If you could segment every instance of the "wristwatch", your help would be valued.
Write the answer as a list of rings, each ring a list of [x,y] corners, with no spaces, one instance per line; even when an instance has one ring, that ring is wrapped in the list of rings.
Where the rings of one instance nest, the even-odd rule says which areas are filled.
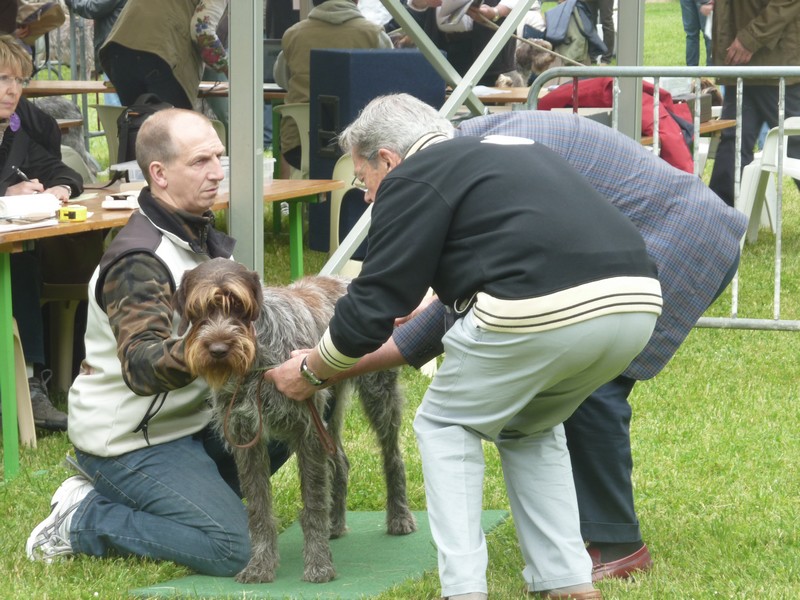
[[[325,379],[321,379],[316,375],[308,368],[307,361],[307,354],[303,359],[300,366],[300,375],[313,386],[321,386],[325,384],[327,380]]]

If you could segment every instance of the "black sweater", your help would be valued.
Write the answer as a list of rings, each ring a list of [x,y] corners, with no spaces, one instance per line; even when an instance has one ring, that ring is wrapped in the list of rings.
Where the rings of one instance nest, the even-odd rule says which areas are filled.
[[[61,161],[60,134],[57,123],[54,119],[23,98],[21,98],[16,110],[21,122],[21,127],[15,132],[7,128],[0,146],[0,195],[6,195],[7,188],[21,182],[20,177],[12,170],[12,166],[18,167],[31,179],[37,179],[47,188],[59,185],[69,186],[72,197],[79,196],[83,189],[83,181],[80,175]]]
[[[339,354],[357,358],[379,347],[392,334],[393,318],[411,313],[431,286],[445,304],[452,305],[482,292],[503,300],[551,298],[553,294],[587,284],[627,277],[656,278],[656,270],[634,225],[591,187],[568,162],[540,144],[529,143],[502,145],[479,138],[459,138],[432,145],[409,157],[387,175],[378,190],[372,216],[368,250],[360,276],[351,283],[348,295],[340,300],[330,325],[329,340]]]

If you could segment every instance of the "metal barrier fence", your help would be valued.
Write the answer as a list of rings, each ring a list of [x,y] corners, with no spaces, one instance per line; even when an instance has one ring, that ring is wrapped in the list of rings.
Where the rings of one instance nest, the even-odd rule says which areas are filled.
[[[778,107],[779,121],[778,128],[776,213],[774,217],[775,237],[773,311],[773,319],[750,318],[739,316],[739,273],[731,282],[731,317],[703,317],[698,322],[698,327],[796,331],[800,331],[800,320],[781,319],[780,306],[782,252],[782,213],[784,161],[785,79],[791,77],[800,77],[800,67],[593,67],[561,67],[548,70],[537,77],[531,88],[528,99],[528,108],[536,109],[540,92],[548,82],[558,78],[572,79],[577,90],[577,81],[581,78],[612,77],[614,81],[611,127],[619,130],[619,119],[618,110],[621,78],[643,78],[652,79],[654,85],[653,126],[653,151],[659,153],[659,94],[662,78],[692,78],[694,90],[699,90],[701,78],[736,78],[735,90],[737,99],[735,145],[735,196],[737,203],[741,192],[741,153],[742,95],[744,79],[775,79],[778,86]],[[700,131],[701,100],[698,93],[692,106],[694,131]],[[699,170],[699,144],[694,144],[695,173],[700,175]],[[726,86],[728,94],[733,92],[733,86]]]

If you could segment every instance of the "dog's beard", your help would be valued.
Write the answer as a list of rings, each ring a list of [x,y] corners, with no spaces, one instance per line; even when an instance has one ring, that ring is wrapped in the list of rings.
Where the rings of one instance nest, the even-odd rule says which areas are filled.
[[[253,330],[244,326],[241,322],[223,318],[219,320],[210,319],[197,326],[193,327],[187,336],[185,358],[190,371],[194,374],[203,377],[213,389],[218,390],[226,383],[231,376],[243,376],[251,369],[256,357],[256,342],[252,336]]]

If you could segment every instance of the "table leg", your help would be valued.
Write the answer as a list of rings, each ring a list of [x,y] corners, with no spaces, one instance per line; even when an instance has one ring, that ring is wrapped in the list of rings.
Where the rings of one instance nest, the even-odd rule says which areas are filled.
[[[277,179],[281,178],[281,159],[280,136],[280,126],[281,116],[279,112],[272,110],[273,125],[272,134],[272,153],[275,160],[273,168],[273,178]],[[281,229],[281,219],[282,215],[280,205],[280,203],[273,203],[273,234],[278,235]],[[283,100],[272,100],[271,104],[273,108],[278,105],[282,104]]]
[[[303,276],[303,225],[302,212],[303,202],[312,202],[316,201],[316,196],[311,196],[289,201],[289,232],[290,272],[291,280],[293,281]]]
[[[5,252],[0,252],[0,356],[4,357],[0,362],[0,394],[2,406],[2,422],[4,478],[8,480],[17,475],[19,470],[19,439],[16,398],[16,387],[14,366],[13,331],[11,293],[10,255]]]

